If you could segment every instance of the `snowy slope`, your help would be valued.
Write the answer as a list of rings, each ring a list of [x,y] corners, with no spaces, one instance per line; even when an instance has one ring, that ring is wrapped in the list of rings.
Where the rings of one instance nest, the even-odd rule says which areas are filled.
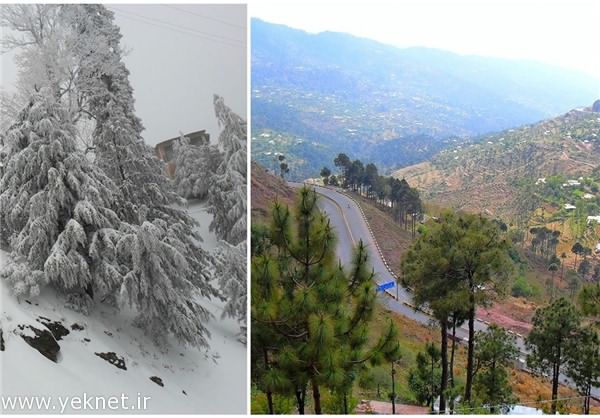
[[[0,318],[7,350],[0,352],[0,393],[5,398],[22,394],[53,397],[50,412],[59,413],[61,408],[57,396],[116,396],[127,395],[130,400],[125,405],[137,407],[138,395],[149,397],[146,410],[83,410],[69,406],[65,412],[88,413],[116,412],[121,413],[219,413],[240,414],[246,412],[246,347],[238,341],[239,325],[231,319],[220,320],[223,303],[203,301],[215,317],[208,326],[212,335],[210,351],[179,347],[176,342],[162,351],[155,347],[141,331],[131,325],[131,312],[117,312],[109,306],[97,306],[91,315],[87,316],[64,308],[63,303],[52,291],[46,290],[37,299],[19,300],[9,293],[4,283],[0,283]],[[41,316],[60,322],[71,332],[58,342],[61,348],[57,364],[49,360],[27,344],[15,331],[19,325],[32,325],[38,328],[44,328],[37,319]],[[210,218],[201,204],[194,204],[188,209],[200,223],[204,249],[213,249],[217,244],[216,238],[207,231]],[[127,370],[121,370],[94,354],[112,352],[124,358]],[[164,388],[149,379],[155,376],[163,380]],[[71,330],[73,324],[82,325],[84,330]],[[0,252],[0,265],[4,263],[6,254]],[[7,411],[3,412],[36,412],[35,408],[31,411]]]

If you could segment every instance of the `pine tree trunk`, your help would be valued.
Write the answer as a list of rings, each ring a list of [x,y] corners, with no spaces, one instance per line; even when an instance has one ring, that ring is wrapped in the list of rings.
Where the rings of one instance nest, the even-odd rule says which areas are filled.
[[[491,385],[492,393],[496,394],[497,393],[496,382],[496,361],[494,360],[491,367],[492,379]],[[490,408],[490,414],[495,414],[496,412],[496,407],[493,405],[496,403],[496,399],[493,399],[491,403],[493,404]]]
[[[553,367],[553,371],[552,392],[552,398],[551,411],[552,415],[556,415],[557,407],[557,403],[556,401],[558,396],[559,378],[559,363],[556,363]],[[560,352],[560,347],[559,349],[559,354]]]
[[[583,402],[583,414],[585,415],[589,415],[589,409],[590,393],[591,387],[588,385],[585,389],[585,396]]]
[[[430,397],[431,411],[433,414],[434,410],[435,397],[434,390],[435,386],[434,379],[434,372],[435,368],[434,359],[435,358],[431,357],[431,361],[430,382]]]
[[[315,379],[313,379],[312,382],[312,387],[314,406],[314,413],[318,415],[322,414],[321,404],[320,393],[319,385],[317,383]]]
[[[305,414],[305,399],[306,391],[307,390],[303,389],[301,390],[297,390],[296,393],[296,397],[298,408],[298,412],[301,416]]]
[[[268,403],[268,414],[273,415],[274,413],[273,401],[272,392],[267,390],[266,394]],[[270,368],[270,364],[269,360],[268,351],[267,349],[263,349],[263,359],[265,363],[265,368],[268,369]]]
[[[273,396],[271,391],[267,391],[266,393],[268,404],[268,414],[270,415],[274,415]]]
[[[456,338],[456,319],[457,318],[453,317],[452,334],[452,338],[451,353],[449,369],[449,379],[451,388],[454,389],[455,384],[454,377],[454,370],[453,372],[455,356]],[[450,400],[450,414],[454,414],[454,394]]]
[[[448,336],[447,323],[445,320],[441,322],[441,364],[442,368],[440,389],[440,393],[439,414],[445,414],[446,410],[446,394],[448,379]]]
[[[468,347],[467,370],[465,389],[465,402],[470,403],[471,399],[473,379],[474,361],[474,350],[475,318],[475,304],[473,291],[472,291],[469,299],[470,307],[468,315],[468,328],[469,326]]]
[[[348,393],[344,392],[343,399],[343,405],[344,415],[348,415],[349,414],[348,409],[348,405],[347,394]]]
[[[395,402],[395,396],[396,398],[395,391],[395,377],[394,362],[392,362],[392,368],[391,372],[392,382],[392,400],[391,398],[392,406],[392,414],[394,414],[396,413]]]

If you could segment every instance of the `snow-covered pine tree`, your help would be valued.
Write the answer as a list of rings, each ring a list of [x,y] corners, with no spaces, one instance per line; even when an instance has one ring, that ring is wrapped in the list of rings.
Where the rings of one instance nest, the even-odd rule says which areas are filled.
[[[68,111],[57,101],[51,89],[44,89],[33,95],[28,104],[5,134],[7,166],[0,182],[0,215],[12,249],[11,258],[0,274],[10,283],[17,294],[38,294],[42,284],[50,283],[64,292],[81,294],[88,298],[109,296],[119,289],[122,278],[115,251],[116,243],[120,237],[121,222],[114,210],[121,202],[120,192],[111,180],[76,150],[74,128]],[[97,251],[100,245],[105,247],[104,252]]]
[[[231,317],[237,319],[240,325],[240,340],[246,344],[247,318],[247,270],[246,266],[247,252],[247,245],[245,241],[235,246],[223,242],[221,247],[217,249],[215,256],[217,269],[216,273],[219,278],[219,286],[227,301],[221,317]]]
[[[141,121],[135,114],[133,91],[129,81],[129,73],[122,59],[122,53],[120,45],[121,32],[114,22],[114,14],[102,5],[89,4],[73,6],[70,18],[75,31],[79,35],[74,48],[75,54],[81,61],[79,74],[74,83],[78,90],[86,93],[88,110],[95,120],[95,130],[93,134],[96,162],[121,189],[131,206],[127,208],[130,221],[138,223],[137,211],[142,206],[148,207],[148,215],[151,220],[157,217],[165,219],[184,220],[188,221],[184,212],[167,208],[171,203],[178,202],[178,198],[165,174],[163,165],[154,154],[152,148],[146,145],[141,135],[143,128]]]
[[[247,222],[246,216],[247,200],[247,151],[246,147],[247,135],[247,125],[245,121],[225,105],[222,97],[214,94],[214,101],[215,111],[219,124],[223,129],[219,137],[219,146],[223,153],[223,160],[218,168],[209,192],[209,199],[210,211],[214,217],[210,227],[218,237],[234,245],[246,240]]]
[[[151,147],[146,145],[141,135],[143,128],[141,121],[135,114],[133,91],[129,81],[129,73],[122,59],[119,27],[115,25],[113,13],[102,5],[94,4],[75,5],[71,17],[72,25],[78,34],[78,44],[74,47],[81,64],[75,84],[80,91],[86,92],[88,112],[93,116],[96,126],[93,136],[97,163],[121,189],[125,200],[122,216],[130,223],[140,225],[147,221],[152,222],[158,219],[165,221],[168,226],[170,242],[186,257],[187,264],[194,269],[193,282],[206,295],[218,293],[210,284],[211,272],[211,257],[198,244],[200,238],[194,230],[198,223],[184,211],[176,206],[185,202],[174,190],[172,182],[167,178],[165,168],[155,155]],[[168,281],[173,279],[165,275],[164,279]]]
[[[188,260],[175,243],[170,243],[171,237],[179,235],[161,219],[155,219],[152,223],[147,221],[132,233],[125,236],[118,244],[118,252],[133,269],[125,276],[121,290],[121,299],[127,301],[139,311],[136,324],[145,330],[157,344],[164,345],[170,333],[180,341],[200,347],[208,346],[209,331],[204,325],[212,315],[198,303],[198,296],[202,294],[209,296],[194,284],[197,268],[189,264]]]
[[[32,23],[16,46],[30,49],[31,56],[46,57],[47,44],[37,40],[38,29],[32,22],[52,20],[52,32],[61,31],[61,71],[51,71],[36,79],[43,86],[49,84],[50,96],[70,109],[69,116],[61,119],[71,137],[76,133],[71,123],[84,116],[94,124],[95,161],[103,170],[98,170],[95,164],[88,167],[95,174],[112,181],[113,193],[122,197],[114,207],[115,221],[121,220],[119,229],[105,228],[84,242],[80,227],[66,220],[47,232],[48,239],[34,242],[17,233],[18,221],[33,234],[43,238],[45,220],[39,209],[33,214],[31,224],[19,219],[18,211],[25,212],[31,207],[14,210],[10,206],[27,205],[27,199],[38,199],[33,207],[38,209],[41,197],[27,194],[28,190],[15,196],[7,192],[2,203],[4,209],[2,228],[9,228],[14,246],[10,265],[2,272],[21,293],[39,292],[39,285],[54,275],[59,288],[65,266],[69,267],[66,285],[71,286],[77,277],[80,287],[91,279],[93,284],[84,290],[108,300],[115,299],[121,290],[136,295],[128,299],[140,313],[139,325],[152,328],[157,320],[143,320],[145,307],[172,304],[178,310],[167,310],[162,321],[171,325],[165,330],[186,341],[205,345],[207,334],[192,335],[203,328],[203,310],[189,305],[181,299],[197,293],[210,297],[219,293],[210,282],[213,270],[211,257],[199,245],[199,237],[194,233],[195,221],[172,203],[180,201],[164,172],[164,168],[140,136],[143,128],[134,111],[133,91],[129,83],[127,70],[121,60],[120,35],[111,12],[101,5],[54,5],[58,10],[20,5],[9,25],[19,28],[22,22]],[[162,228],[161,245],[169,246],[171,252],[162,252],[164,248],[158,245],[145,247],[145,253],[158,268],[149,276],[144,276],[146,271],[133,264],[140,246],[128,248],[121,241],[121,251],[116,251],[119,241],[139,235],[148,223]],[[156,289],[163,287],[169,292],[142,292],[122,285],[122,279],[117,286],[107,280],[95,281],[95,270],[87,276],[84,261],[92,260],[89,269],[98,269],[99,274],[130,274],[127,284],[135,283],[142,288],[151,282]],[[103,217],[102,204],[95,204],[90,207],[82,204],[74,215],[89,223],[82,227],[85,232],[100,219],[91,210],[98,210]],[[40,176],[53,180],[72,181],[60,169],[58,177],[46,164],[39,169]],[[179,278],[170,276],[183,258],[188,269],[183,277],[194,286],[193,292]],[[19,135],[15,130],[11,134],[13,150],[30,145],[28,134]],[[54,249],[55,240],[57,251],[48,255],[42,265],[36,255],[48,246]],[[57,198],[70,199],[70,187],[57,187]],[[73,146],[64,154],[74,163],[80,156]],[[21,75],[34,68],[30,60],[20,67]],[[14,184],[4,175],[1,193]],[[54,156],[55,147],[44,147],[44,152]],[[99,196],[107,200],[111,193],[100,191]],[[22,129],[29,129],[30,122],[24,119]],[[68,208],[65,201],[65,210],[58,211],[61,220]],[[87,258],[83,247],[89,243]],[[21,158],[17,166],[28,163]],[[61,91],[55,86],[64,86],[67,90]],[[40,84],[33,84],[33,90],[39,88]]]
[[[175,186],[178,194],[187,199],[193,198],[198,199],[202,199],[206,198],[213,177],[221,161],[221,155],[216,146],[208,144],[195,146],[190,144],[189,138],[181,135],[179,140],[175,144],[174,149],[176,157],[175,160],[176,169],[175,174]]]

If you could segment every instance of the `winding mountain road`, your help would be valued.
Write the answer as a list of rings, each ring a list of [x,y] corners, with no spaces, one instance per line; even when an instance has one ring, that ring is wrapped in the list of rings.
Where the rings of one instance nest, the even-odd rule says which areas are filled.
[[[326,212],[337,233],[337,252],[343,265],[347,265],[351,262],[352,250],[361,239],[367,246],[370,257],[370,261],[376,274],[375,279],[378,284],[396,280],[395,276],[388,267],[384,257],[378,249],[378,245],[358,204],[349,196],[339,189],[309,184],[309,186],[323,197],[319,203],[320,208]],[[378,298],[382,304],[392,311],[429,326],[434,320],[425,312],[414,310],[410,293],[405,289],[399,286],[384,292],[380,292]],[[526,358],[528,353],[523,336],[515,335],[520,354],[517,367],[526,370]],[[466,344],[468,340],[468,329],[466,324],[456,329],[456,336]],[[478,318],[475,324],[476,331],[487,330],[488,322]],[[573,383],[565,376],[561,375],[560,382],[573,387]],[[592,396],[600,400],[600,388],[592,388]],[[289,182],[290,187],[300,188],[305,184]]]

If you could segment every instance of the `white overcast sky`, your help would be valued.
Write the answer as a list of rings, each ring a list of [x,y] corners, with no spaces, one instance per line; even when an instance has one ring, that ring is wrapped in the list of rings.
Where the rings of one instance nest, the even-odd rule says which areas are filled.
[[[247,109],[247,9],[245,5],[200,5],[196,4],[168,5],[117,4],[106,6],[115,12],[115,18],[123,36],[121,43],[128,51],[125,61],[130,71],[130,80],[133,86],[137,113],[146,128],[143,135],[147,143],[153,145],[163,140],[177,136],[181,130],[185,133],[205,129],[210,133],[212,142],[216,140],[220,131],[213,108],[213,93],[223,96],[226,104],[242,117],[246,118]],[[16,72],[13,53],[2,56],[2,87],[9,90],[14,87]]]
[[[324,31],[344,32],[401,47],[422,46],[443,49],[459,53],[509,58],[524,58],[581,70],[600,78],[600,1],[596,0],[439,0],[406,0],[358,2],[350,0],[342,0],[266,1],[257,0],[250,3],[249,15],[274,23],[280,23],[314,33]]]

